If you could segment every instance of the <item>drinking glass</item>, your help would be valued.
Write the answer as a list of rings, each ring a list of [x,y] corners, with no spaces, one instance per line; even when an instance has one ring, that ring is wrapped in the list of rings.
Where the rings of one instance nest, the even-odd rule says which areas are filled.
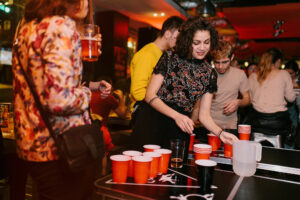
[[[97,38],[100,33],[100,29],[98,25],[90,24],[84,24],[81,32],[81,36],[82,54],[82,58],[84,61],[95,62],[93,61],[98,61],[99,53],[99,41]]]

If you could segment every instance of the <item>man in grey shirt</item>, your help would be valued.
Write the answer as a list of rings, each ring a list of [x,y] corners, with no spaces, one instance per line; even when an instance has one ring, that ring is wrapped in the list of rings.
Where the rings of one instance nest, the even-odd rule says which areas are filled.
[[[214,96],[211,107],[211,115],[217,125],[224,129],[228,130],[227,131],[237,135],[237,123],[238,119],[237,114],[237,108],[249,105],[250,101],[248,81],[247,77],[243,70],[231,67],[231,62],[234,58],[233,49],[232,45],[226,41],[219,41],[219,48],[213,51],[212,55],[215,68],[218,74],[217,85],[218,85],[218,89]],[[241,94],[241,98],[238,98],[239,93]],[[199,102],[194,106],[196,107],[198,106]]]

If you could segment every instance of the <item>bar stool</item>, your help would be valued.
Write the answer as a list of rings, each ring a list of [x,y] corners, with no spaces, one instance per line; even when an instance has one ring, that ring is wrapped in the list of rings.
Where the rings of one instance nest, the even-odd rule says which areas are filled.
[[[273,146],[273,147],[277,148],[281,148],[281,136],[279,135],[268,135],[261,133],[254,132],[254,141],[259,142],[266,141],[270,142]]]

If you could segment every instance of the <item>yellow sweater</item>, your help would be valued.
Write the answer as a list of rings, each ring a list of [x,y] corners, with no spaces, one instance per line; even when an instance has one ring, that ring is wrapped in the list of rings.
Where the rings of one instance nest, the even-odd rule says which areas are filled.
[[[146,92],[153,70],[157,63],[163,52],[153,43],[150,43],[146,45],[135,54],[131,62],[130,70],[131,72],[131,81],[130,96],[132,101],[131,108],[132,108],[136,101],[140,101],[144,99],[145,97]]]

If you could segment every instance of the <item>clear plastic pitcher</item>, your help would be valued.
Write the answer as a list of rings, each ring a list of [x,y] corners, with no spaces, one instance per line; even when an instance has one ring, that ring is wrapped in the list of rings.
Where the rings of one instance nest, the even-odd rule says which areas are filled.
[[[233,170],[237,175],[246,177],[254,175],[256,171],[256,167],[257,163],[261,160],[262,148],[261,144],[253,141],[240,140],[233,143],[233,156],[232,160],[233,164]]]

